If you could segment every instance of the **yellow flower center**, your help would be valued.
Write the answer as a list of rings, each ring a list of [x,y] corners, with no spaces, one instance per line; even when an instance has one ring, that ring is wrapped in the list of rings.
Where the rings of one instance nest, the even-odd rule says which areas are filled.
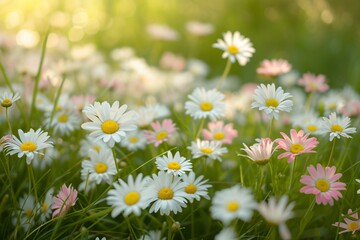
[[[324,179],[320,179],[318,180],[317,180],[315,184],[316,188],[322,192],[327,192],[330,187],[330,185],[328,181],[329,180]]]
[[[116,122],[112,120],[107,120],[103,122],[101,126],[102,131],[106,134],[112,134],[118,131],[119,127],[119,124]]]
[[[59,122],[64,123],[68,121],[68,115],[67,114],[63,114],[59,116],[58,119]]]
[[[48,208],[48,204],[46,202],[42,205],[41,209],[41,213],[44,214]]]
[[[100,152],[100,148],[101,150],[100,146],[96,145],[95,145],[92,147],[95,151]]]
[[[230,202],[227,204],[227,210],[231,212],[234,212],[239,209],[239,205],[238,202],[234,201]]]
[[[206,148],[202,148],[201,151],[202,152],[206,154],[210,154],[214,151],[210,148],[204,147]]]
[[[307,128],[310,132],[315,132],[317,130],[317,126],[315,125],[308,125]]]
[[[269,107],[274,107],[274,108],[278,107],[279,103],[275,98],[270,98],[266,100],[266,106]]]
[[[331,131],[334,132],[342,132],[343,130],[342,126],[339,125],[339,124],[335,124],[331,126]]]
[[[139,139],[137,137],[133,136],[129,137],[129,142],[132,143],[137,143]]]
[[[35,143],[31,142],[24,142],[20,147],[21,150],[24,151],[32,152],[36,150],[37,146]]]
[[[201,110],[204,111],[211,111],[213,108],[213,106],[211,102],[202,102],[200,105]]]
[[[354,221],[348,224],[348,229],[352,231],[355,231],[357,228],[358,230],[359,224],[357,221]]]
[[[165,187],[166,188],[162,188],[158,193],[158,198],[162,200],[168,200],[173,198],[174,192],[173,193],[172,189]]]
[[[168,168],[172,170],[178,170],[182,167],[181,166],[179,163],[172,161],[168,163]]]
[[[304,150],[304,149],[303,145],[296,143],[298,144],[292,144],[290,147],[290,151],[295,154],[296,154]]]
[[[165,139],[167,137],[168,133],[165,131],[161,131],[157,133],[156,138],[156,139],[160,141]]]
[[[190,184],[186,186],[184,190],[185,192],[189,194],[193,194],[197,191],[197,187],[193,184]]]
[[[237,54],[239,51],[238,47],[234,46],[235,45],[231,45],[227,47],[228,52],[233,55]]]
[[[28,210],[24,211],[24,215],[28,218],[30,218],[31,217],[33,213],[32,209],[26,209]]]
[[[101,162],[100,162],[96,164],[95,167],[95,171],[98,173],[103,173],[107,171],[108,167],[105,163]]]
[[[224,138],[225,136],[223,132],[216,132],[214,135],[214,139],[219,140],[225,139]]]
[[[328,106],[329,110],[335,110],[337,106],[336,103],[332,102],[334,103],[329,103]]]
[[[138,192],[132,191],[134,192],[130,192],[126,194],[124,198],[124,202],[128,205],[131,205],[129,206],[136,204],[140,199],[140,194]]]
[[[10,107],[12,106],[12,101],[8,98],[4,98],[2,102],[1,101],[1,106],[3,107],[7,107],[5,108]]]

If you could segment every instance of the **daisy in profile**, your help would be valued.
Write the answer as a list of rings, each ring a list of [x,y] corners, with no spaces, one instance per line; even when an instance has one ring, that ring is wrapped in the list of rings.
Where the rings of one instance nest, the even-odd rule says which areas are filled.
[[[176,127],[172,120],[170,119],[164,119],[161,123],[157,121],[152,123],[151,124],[151,128],[152,126],[153,130],[144,130],[144,136],[146,139],[148,143],[152,143],[157,147],[162,143],[168,141],[171,136],[176,132]]]
[[[290,139],[285,133],[281,132],[279,133],[282,135],[283,139],[279,138],[274,141],[278,144],[278,149],[282,149],[286,151],[278,156],[278,159],[285,158],[287,158],[289,164],[295,160],[295,157],[301,154],[306,153],[314,153],[313,149],[317,146],[319,142],[317,140],[315,137],[308,138],[310,134],[309,133],[304,135],[304,131],[300,129],[297,133],[295,129],[291,129],[290,132]]]
[[[345,230],[339,232],[339,234],[345,233],[348,232],[352,232],[352,234],[355,234],[356,231],[360,231],[360,220],[358,216],[358,212],[351,210],[353,209],[348,209],[348,213],[349,214],[345,215],[349,217],[344,217],[345,224],[344,222],[336,222],[331,226],[339,227],[345,229]],[[342,216],[344,216],[343,213]]]
[[[253,145],[249,147],[245,144],[243,142],[243,144],[245,148],[240,149],[244,151],[248,154],[246,155],[239,154],[239,156],[242,156],[247,158],[253,161],[257,164],[260,165],[264,165],[268,163],[272,155],[276,149],[277,148],[273,148],[274,141],[273,143],[270,138],[262,138],[264,139],[260,139],[256,140],[259,141]]]
[[[190,203],[192,203],[194,199],[198,201],[200,201],[200,197],[203,197],[207,199],[211,199],[210,198],[208,194],[208,188],[212,187],[211,186],[210,184],[205,184],[209,181],[207,179],[203,181],[203,177],[202,175],[197,178],[196,179],[195,173],[191,171],[188,175],[185,174],[181,176],[184,183],[186,183],[184,190],[186,194],[186,198],[188,199]]]
[[[288,61],[282,59],[278,59],[268,60],[266,59],[261,62],[259,67],[256,70],[257,74],[259,74],[261,76],[268,78],[273,78],[286,73],[290,72],[292,65],[288,63]]]
[[[286,240],[290,240],[291,238],[291,234],[288,228],[287,227],[285,222],[290,219],[294,216],[293,209],[295,205],[294,201],[288,205],[287,206],[288,199],[289,198],[285,195],[280,198],[280,199],[277,204],[274,196],[270,197],[267,204],[264,200],[263,202],[259,204],[258,209],[259,212],[268,223],[272,225],[276,225],[279,226],[279,232],[282,239]]]
[[[214,141],[209,141],[197,139],[196,142],[193,141],[191,146],[187,147],[187,149],[191,150],[191,151],[193,158],[206,157],[212,160],[217,160],[221,162],[222,160],[221,156],[226,153],[227,153],[227,148],[223,147],[222,146],[220,142]]]
[[[13,135],[9,141],[5,143],[5,148],[8,155],[12,155],[16,154],[20,158],[25,155],[27,164],[31,164],[31,161],[35,158],[40,154],[44,154],[39,151],[41,150],[52,147],[52,143],[49,139],[48,133],[43,131],[39,129],[35,131],[31,128],[29,132],[24,133],[22,129],[18,129],[19,139]]]
[[[113,177],[117,172],[112,153],[110,150],[101,150],[98,152],[94,150],[90,150],[90,160],[83,160],[81,166],[82,164],[82,167],[81,174],[86,176],[89,175],[89,181],[91,182],[93,181],[97,183],[95,184],[100,184],[100,182],[105,182],[109,184],[111,184]]]
[[[64,183],[60,189],[60,192],[54,197],[53,198],[53,204],[52,209],[55,210],[52,215],[52,219],[53,218],[57,216],[61,217],[62,216],[68,211],[71,206],[74,206],[77,200],[77,194],[78,194],[77,190],[72,187],[70,183],[69,187],[67,187]]]
[[[334,112],[329,115],[329,118],[323,117],[323,120],[320,132],[324,134],[330,134],[330,141],[332,141],[335,137],[339,139],[342,137],[351,138],[350,134],[356,133],[356,128],[350,127],[349,128],[350,124],[351,121],[349,117],[337,117],[336,113]]]
[[[212,121],[214,121],[219,118],[223,116],[225,111],[225,105],[223,101],[224,99],[224,95],[215,89],[209,90],[208,91],[203,88],[196,88],[191,95],[187,96],[190,100],[185,103],[185,107],[186,113],[195,119],[199,119],[208,118]]]
[[[335,174],[336,168],[335,166],[331,167],[325,167],[325,170],[319,163],[316,168],[312,164],[307,168],[310,175],[302,175],[300,182],[306,185],[300,189],[300,193],[311,194],[316,195],[316,203],[325,205],[328,204],[333,206],[334,200],[339,200],[339,198],[342,198],[342,194],[338,191],[342,190],[346,190],[346,184],[341,182],[336,181],[343,175],[340,173]]]
[[[68,135],[76,129],[78,128],[80,121],[80,116],[77,114],[71,111],[67,110],[60,110],[55,113],[52,119],[51,118],[51,113],[47,114],[47,118],[44,123],[44,125],[50,127],[48,128],[53,128],[55,134],[59,133],[66,136]],[[50,126],[50,122],[51,120],[51,124]]]
[[[252,56],[255,51],[252,44],[248,38],[246,38],[237,31],[233,33],[229,31],[223,34],[223,39],[219,39],[216,41],[218,42],[213,44],[213,47],[224,51],[223,55],[222,53],[222,58],[227,58],[233,63],[236,61],[242,66],[246,65],[249,60]]]
[[[17,93],[4,92],[0,98],[0,102],[2,107],[7,108],[11,107],[13,104],[15,102],[20,99],[20,97],[19,93],[15,92]]]
[[[175,175],[180,176],[192,170],[192,163],[184,157],[180,156],[180,152],[178,150],[173,157],[172,153],[169,150],[167,156],[164,155],[156,158],[156,163],[157,167],[160,171],[164,171],[168,173],[171,173]]]
[[[218,121],[216,122],[209,122],[208,125],[208,129],[202,129],[202,134],[205,140],[212,140],[221,142],[223,144],[231,144],[233,140],[238,134],[237,130],[233,129],[233,125],[231,123],[224,125],[224,121]]]
[[[228,227],[223,229],[222,228],[221,232],[216,235],[214,239],[217,240],[235,240],[239,239],[236,234],[236,233],[233,228]]]
[[[126,136],[120,143],[121,146],[126,148],[130,151],[134,151],[142,149],[145,149],[147,142],[147,141],[144,135],[143,131],[136,130],[134,131],[128,132]]]
[[[290,93],[285,93],[283,89],[279,87],[275,89],[275,84],[269,84],[266,86],[263,84],[257,87],[253,96],[252,108],[259,108],[260,112],[264,110],[267,115],[271,118],[279,119],[279,111],[290,112],[294,103],[288,99],[292,97]]]
[[[216,192],[212,200],[212,205],[210,208],[211,216],[215,219],[219,220],[225,225],[229,225],[233,219],[240,219],[247,222],[251,220],[253,213],[253,209],[257,208],[257,204],[250,190],[240,187],[240,185],[235,185],[233,187]]]
[[[328,90],[329,88],[328,84],[326,83],[326,79],[324,75],[317,75],[317,76],[311,73],[305,73],[302,77],[298,82],[299,85],[304,87],[306,92],[324,92]]]
[[[136,130],[135,119],[137,115],[135,111],[130,111],[126,112],[128,106],[125,104],[119,107],[119,101],[116,101],[111,105],[106,101],[101,103],[99,102],[95,102],[94,105],[88,105],[82,110],[91,121],[82,124],[81,126],[83,129],[91,131],[90,136],[95,138],[95,140],[101,140],[105,142],[111,148],[117,143],[121,141],[121,139],[125,137],[127,132]]]
[[[139,173],[134,180],[132,175],[128,176],[127,183],[121,179],[117,179],[119,180],[113,184],[114,188],[108,192],[107,201],[108,205],[112,205],[113,209],[110,215],[114,218],[118,216],[121,212],[126,217],[132,213],[133,213],[137,216],[140,216],[141,210],[145,209],[148,205],[147,199],[148,195],[146,192],[146,184],[148,180],[148,177],[143,178],[143,174]]]
[[[179,212],[182,212],[182,208],[186,207],[186,194],[184,190],[185,184],[180,178],[172,174],[161,171],[157,174],[153,174],[151,179],[148,184],[148,204],[151,204],[151,209],[150,207],[149,213],[161,211],[160,212],[161,215],[169,215],[171,211],[175,214]]]

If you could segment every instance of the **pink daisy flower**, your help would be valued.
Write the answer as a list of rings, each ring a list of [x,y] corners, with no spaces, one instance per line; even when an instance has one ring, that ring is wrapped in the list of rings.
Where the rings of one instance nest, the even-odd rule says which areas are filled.
[[[265,77],[270,77],[272,78],[282,74],[288,73],[291,69],[292,65],[288,63],[288,61],[281,59],[276,59],[272,60],[263,60],[260,65],[256,70],[257,74],[258,74]]]
[[[307,194],[312,194],[316,195],[316,200],[317,204],[321,204],[325,205],[329,203],[332,206],[334,203],[333,199],[337,200],[343,196],[338,190],[346,190],[346,184],[341,182],[336,181],[343,175],[340,173],[335,174],[336,168],[335,166],[331,167],[326,166],[325,170],[319,163],[316,168],[312,164],[307,168],[310,175],[302,175],[300,182],[306,185],[300,189],[300,192]]]
[[[209,122],[208,124],[208,128],[210,129],[202,129],[202,134],[206,141],[207,140],[212,140],[221,142],[223,144],[231,144],[233,140],[233,138],[237,137],[238,133],[237,130],[233,130],[233,126],[231,123],[227,124],[224,127],[224,122],[222,121],[218,121],[216,122]]]
[[[338,233],[341,234],[347,232],[352,232],[353,235],[357,230],[360,230],[360,221],[357,212],[352,211],[352,209],[350,209],[349,208],[347,216],[349,217],[344,218],[345,223],[341,222],[337,222],[333,224],[332,225],[336,227],[340,227],[346,229]],[[343,213],[342,216],[344,216]]]
[[[290,163],[294,160],[296,156],[305,153],[314,153],[313,148],[315,148],[318,144],[319,143],[315,137],[310,138],[308,139],[309,134],[308,132],[305,136],[303,130],[298,131],[297,133],[295,129],[291,129],[290,131],[290,135],[291,139],[284,133],[283,132],[279,133],[283,136],[284,139],[279,138],[274,141],[279,144],[278,145],[277,149],[282,149],[286,151],[278,156],[278,159],[287,157],[288,159],[288,163]]]
[[[313,74],[309,73],[305,73],[302,77],[298,82],[299,85],[304,87],[306,92],[324,92],[328,90],[330,88],[329,87],[326,82],[326,79],[324,75],[319,75],[317,76]]]
[[[245,148],[240,149],[243,150],[248,154],[246,155],[239,154],[239,156],[242,156],[248,158],[253,161],[257,164],[260,165],[264,165],[269,162],[270,159],[275,149],[273,149],[273,144],[274,142],[269,138],[263,138],[265,139],[256,140],[259,141],[255,144],[249,147],[245,144],[243,142],[243,144]]]
[[[149,130],[144,130],[144,135],[148,143],[154,143],[155,147],[157,147],[162,143],[168,140],[171,136],[176,130],[176,129],[175,125],[171,119],[164,119],[162,123],[158,122],[158,121],[151,123],[151,127],[153,128],[153,131]]]
[[[54,205],[53,203],[52,209],[54,209],[55,210],[52,215],[53,218],[59,215],[60,217],[64,215],[67,210],[72,206],[74,206],[77,200],[77,194],[78,194],[77,190],[72,187],[70,183],[69,187],[67,187],[64,183],[60,189],[60,191],[53,199]]]

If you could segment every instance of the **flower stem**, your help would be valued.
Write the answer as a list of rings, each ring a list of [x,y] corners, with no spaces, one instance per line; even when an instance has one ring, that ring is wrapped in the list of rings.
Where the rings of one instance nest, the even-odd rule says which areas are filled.
[[[230,60],[228,60],[226,66],[219,82],[216,88],[219,89],[221,88],[224,81],[228,75],[230,71],[231,67],[231,63],[232,64]]]
[[[36,188],[36,184],[34,175],[33,171],[32,166],[31,164],[26,165],[28,166],[28,170],[30,181],[28,182],[31,182],[33,186],[32,187],[34,192],[34,196],[37,204],[38,202],[39,204],[38,197]]]
[[[295,171],[295,167],[296,161],[294,161],[291,165],[291,173],[289,185],[288,189],[290,190],[292,186],[294,173]]]
[[[117,165],[116,154],[115,147],[113,147],[112,150],[114,162],[117,170],[117,174],[118,176],[120,172],[118,164]]]
[[[198,131],[196,133],[195,140],[198,138],[203,127],[204,126],[205,118],[202,118],[200,123],[199,126]]]
[[[57,92],[56,95],[52,111],[50,117],[49,126],[48,126],[50,129],[52,122],[52,121],[56,111],[58,102],[61,94],[62,88],[66,78],[67,77],[63,76],[61,83]]]
[[[5,111],[6,113],[6,121],[7,119],[9,130],[11,136],[12,134],[12,130],[11,125],[9,119],[8,112],[8,108],[7,106]]]
[[[329,158],[327,165],[328,166],[329,166],[333,155],[333,153],[335,146],[336,138],[334,138],[333,141],[332,147]]]
[[[271,118],[271,122],[270,123],[268,136],[271,140],[271,134],[273,126],[274,120],[274,118]]]
[[[260,173],[259,171],[260,177],[260,179],[258,183],[257,190],[257,195],[258,199],[261,199],[261,189],[263,184],[264,176],[264,170],[265,166],[259,166],[260,168]]]

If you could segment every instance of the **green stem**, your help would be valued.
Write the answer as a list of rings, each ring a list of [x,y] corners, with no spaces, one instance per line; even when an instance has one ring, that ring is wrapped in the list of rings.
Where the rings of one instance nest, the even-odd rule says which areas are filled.
[[[328,166],[329,166],[333,155],[333,153],[335,146],[336,138],[334,138],[333,141],[332,147],[329,158],[327,165]]]
[[[8,108],[7,106],[5,111],[6,113],[6,120],[7,120],[10,133],[10,135],[13,135],[12,132],[11,124],[10,123],[8,113]]]
[[[314,93],[315,92],[311,92],[306,101],[305,105],[305,109],[307,112],[310,108],[312,100]]]
[[[64,75],[61,82],[60,86],[56,94],[56,95],[53,107],[50,118],[49,125],[48,127],[50,128],[52,123],[52,121],[56,111],[58,102],[61,95],[62,89],[66,78],[65,75]]]
[[[271,140],[271,134],[274,121],[274,118],[271,118],[271,120],[269,128],[269,132],[268,136]]]
[[[35,82],[32,99],[30,113],[30,123],[32,120],[32,118],[35,113],[34,114],[35,108],[35,104],[38,91],[38,87],[41,75],[42,68],[45,56],[46,49],[48,37],[49,35],[49,30],[48,30],[45,35],[45,37],[42,46],[40,61],[37,73],[35,77]]]
[[[226,66],[219,82],[216,88],[219,89],[221,88],[224,81],[228,75],[230,71],[231,67],[232,64],[230,60],[228,60]]]
[[[257,188],[257,195],[258,199],[261,199],[261,190],[263,182],[264,176],[264,170],[265,166],[259,166],[260,168],[260,173],[259,171],[260,177],[259,182]]]
[[[288,190],[289,188],[289,192],[292,186],[294,173],[295,171],[295,166],[296,162],[294,159],[294,161],[291,165],[291,173],[289,187]]]
[[[119,167],[117,163],[116,154],[115,147],[113,147],[112,150],[114,162],[117,170],[117,175],[121,174],[120,173]]]
[[[33,171],[32,166],[31,164],[28,164],[28,171],[30,180],[32,183],[33,187],[32,187],[34,192],[34,196],[37,204],[38,202],[39,204],[38,197],[36,188],[36,184],[34,175]]]
[[[202,118],[197,132],[196,131],[195,141],[198,137],[199,138],[200,133],[204,125],[205,119],[206,118]]]

